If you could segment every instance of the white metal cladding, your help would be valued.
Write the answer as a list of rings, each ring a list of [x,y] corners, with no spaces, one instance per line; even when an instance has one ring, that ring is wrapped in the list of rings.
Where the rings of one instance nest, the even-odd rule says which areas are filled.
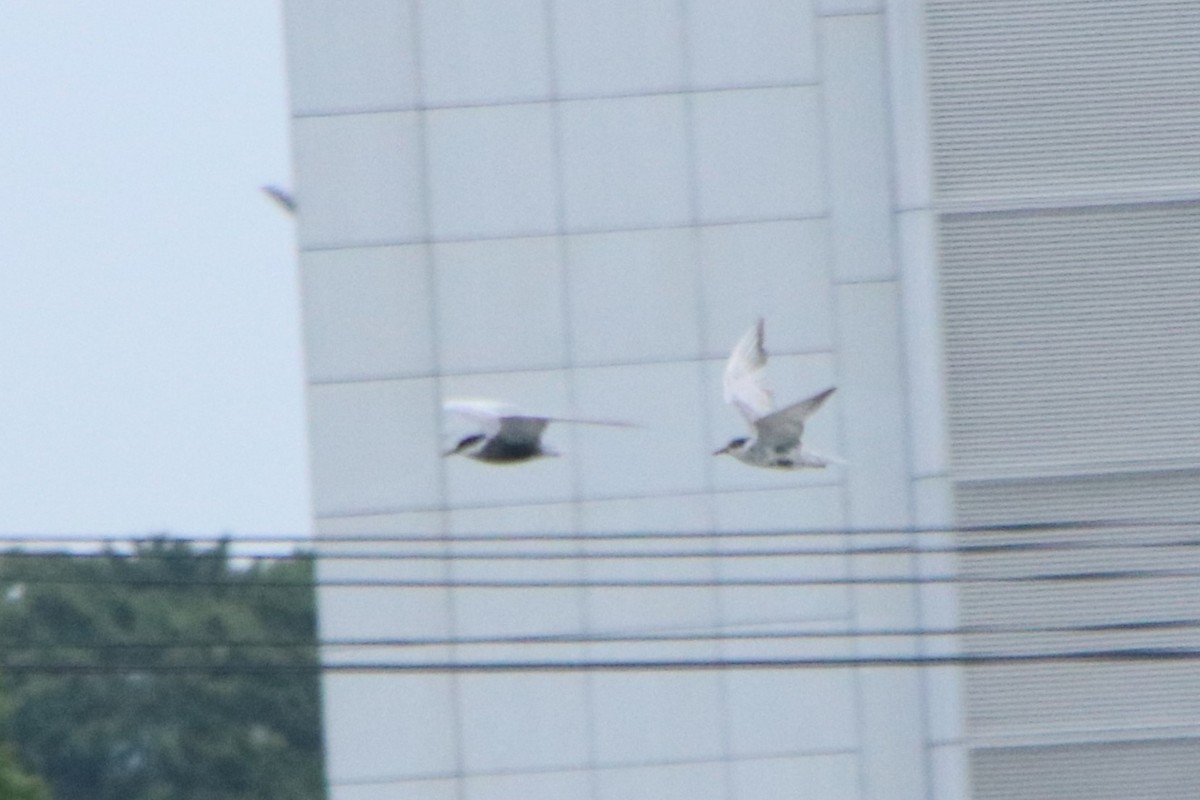
[[[978,796],[1002,800],[1129,800],[1179,800],[1200,796],[1200,741],[1167,741],[1163,742],[1132,742],[1099,746],[1074,746],[989,749],[978,752],[972,766]]]
[[[1153,520],[1161,523],[1174,522],[1185,525],[1200,520],[1200,470],[1180,470],[1171,472],[1137,472],[1092,476],[1075,476],[1059,479],[1030,478],[1021,480],[958,482],[956,486],[956,510],[960,523],[970,525],[987,525],[1070,521],[1075,520]],[[1099,536],[1094,530],[1089,536]]]
[[[1200,467],[1200,245],[1200,205],[1179,203],[1125,207],[1089,207],[1047,212],[1005,212],[943,215],[939,229],[952,459],[956,480],[1057,476],[1137,470]]]
[[[1197,522],[1200,518],[1200,471],[1187,470],[1170,473],[1149,472],[1063,478],[958,483],[956,487],[956,509],[961,523],[973,527],[958,537],[966,549],[959,557],[961,615],[964,626],[1003,627],[1010,632],[967,637],[965,644],[975,653],[989,653],[1054,649],[1058,647],[1131,647],[1161,645],[1200,646],[1200,556]],[[1108,626],[1191,620],[1192,625],[1117,629]],[[978,527],[1087,519],[1093,522],[988,529]],[[973,700],[990,704],[992,689],[981,684]],[[1044,711],[1036,706],[1026,709],[1032,725]],[[1195,689],[1200,693],[1200,665],[1189,665],[1195,674]],[[994,700],[1003,701],[1005,688],[997,686]],[[1007,700],[1016,704],[1020,694],[1009,694]],[[1113,698],[1100,696],[1095,702],[1116,702]],[[1050,628],[1091,628],[1072,632]],[[1079,665],[1076,669],[1087,673],[1090,665]],[[1019,547],[996,550],[999,545]],[[1200,716],[1195,722],[1200,735]]]
[[[1034,531],[1023,538],[1012,534],[962,536],[960,542],[1009,540],[1100,545],[1101,549],[964,554],[960,561],[960,616],[963,626],[993,626],[1006,632],[963,636],[966,651],[984,655],[1200,645],[1195,628],[1104,630],[1111,625],[1200,618],[1199,548],[1153,547],[1158,543],[1193,536],[1200,513],[1200,375],[1200,205],[1172,204],[942,215],[940,232],[947,386],[957,519],[968,525],[1073,520],[1155,520],[1178,524]],[[1130,738],[1156,738],[1123,755],[1184,770],[1177,756],[1200,741],[1200,663],[1071,662],[973,667],[966,671],[965,692],[975,800],[1016,797],[1200,797],[1200,768],[1176,783],[1183,793],[1109,793],[1119,780],[1090,795],[1088,771],[1114,743]],[[1049,777],[1037,748],[1006,749],[1002,745],[1073,745],[1059,773]],[[1087,578],[1114,570],[1139,570],[1143,576]],[[1155,575],[1172,569],[1192,575]]]
[[[960,560],[960,619],[965,632],[962,647],[976,655],[1036,654],[1134,647],[1196,647],[1200,636],[1193,624],[1136,628],[1138,623],[1200,619],[1197,549],[1168,545],[1194,536],[1200,511],[1200,144],[1200,4],[1194,0],[924,0],[931,143],[943,307],[950,448],[957,520],[967,525],[1068,520],[1153,520],[1156,524],[963,534],[960,544],[1013,541],[1095,545],[1090,549],[965,552]],[[973,666],[965,674],[966,726],[974,800],[1200,797],[1200,665],[1195,661],[1064,661]]]
[[[1042,205],[1100,193],[1131,197],[1194,196],[1200,177],[1200,6],[1195,0],[925,0],[936,195],[942,207],[1017,201]]]
[[[1200,648],[1200,554],[1193,521],[1120,523],[967,531],[959,539],[966,548],[959,561],[964,650],[978,656],[1073,655],[1115,650]],[[1055,743],[1174,737],[1200,739],[1200,664],[1193,660],[1129,661],[1070,659],[1028,663],[998,662],[967,669],[968,728],[975,744],[1050,742]],[[1160,500],[1182,520],[1190,504],[1181,494],[1168,491],[1161,496],[1145,475],[1128,488],[1111,479],[1059,482],[1056,488],[1069,502],[1047,506],[1050,517],[1062,515],[1081,494],[1079,484],[1101,484],[1110,490],[1111,500],[1099,503],[1092,513],[1116,512],[1121,499]],[[1196,506],[1195,474],[1191,474],[1191,507]],[[1026,494],[1016,487],[1011,496]]]

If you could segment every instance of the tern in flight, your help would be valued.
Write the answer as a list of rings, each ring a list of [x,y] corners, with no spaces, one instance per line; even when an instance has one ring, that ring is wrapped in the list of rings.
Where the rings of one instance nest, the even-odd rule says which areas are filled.
[[[462,438],[457,445],[442,455],[463,455],[479,461],[495,464],[519,463],[541,457],[561,455],[544,447],[540,437],[551,422],[622,427],[634,427],[629,423],[603,420],[575,419],[526,415],[508,404],[487,400],[451,400],[444,403],[444,410],[474,420],[482,430]]]
[[[262,191],[282,208],[289,213],[295,213],[297,206],[296,200],[290,192],[275,185],[266,185],[261,187]]]
[[[713,455],[728,454],[747,464],[759,467],[792,470],[807,468],[822,468],[838,460],[819,455],[801,446],[805,421],[822,406],[835,390],[832,386],[806,399],[774,411],[772,395],[767,386],[765,372],[767,357],[763,347],[764,323],[760,320],[741,337],[728,359],[723,379],[725,401],[738,409],[751,427],[754,436],[735,438]]]

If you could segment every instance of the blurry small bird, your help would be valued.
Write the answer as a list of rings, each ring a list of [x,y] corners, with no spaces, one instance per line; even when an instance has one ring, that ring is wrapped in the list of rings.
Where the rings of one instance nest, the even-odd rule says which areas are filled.
[[[297,206],[296,202],[292,194],[285,190],[273,185],[266,185],[261,187],[262,191],[289,213],[294,213]]]
[[[737,407],[751,427],[755,437],[736,438],[713,455],[729,454],[743,462],[754,466],[791,470],[806,468],[821,468],[840,461],[804,449],[801,442],[805,421],[822,406],[836,389],[832,387],[777,411],[773,411],[773,397],[766,383],[765,369],[767,357],[763,347],[764,323],[760,320],[741,337],[728,359],[723,379],[725,401]]]
[[[489,400],[451,400],[444,403],[444,410],[473,420],[482,428],[482,432],[469,435],[461,439],[455,447],[442,454],[446,456],[460,454],[482,462],[500,464],[518,463],[540,457],[557,456],[561,454],[543,447],[541,435],[551,422],[598,425],[618,427],[635,427],[629,423],[603,420],[561,418],[524,415],[511,405]]]

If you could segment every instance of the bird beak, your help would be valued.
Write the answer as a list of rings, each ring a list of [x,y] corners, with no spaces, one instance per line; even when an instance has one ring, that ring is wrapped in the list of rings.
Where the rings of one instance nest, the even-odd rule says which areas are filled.
[[[718,450],[713,453],[714,456],[725,454],[729,452],[731,448],[728,445]]]

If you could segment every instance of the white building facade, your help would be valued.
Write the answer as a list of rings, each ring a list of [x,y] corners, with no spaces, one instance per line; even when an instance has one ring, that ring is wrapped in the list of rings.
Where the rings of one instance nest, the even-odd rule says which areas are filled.
[[[1111,795],[1035,781],[1049,746],[1069,749],[1086,775],[1103,706],[1038,727],[1022,671],[900,664],[960,652],[959,623],[954,533],[920,533],[954,525],[1081,517],[1062,497],[1118,473],[1174,483],[1184,514],[1200,451],[1175,435],[1169,461],[1121,457],[1119,470],[1052,405],[988,405],[1027,390],[1040,368],[1006,310],[1090,267],[1052,256],[1082,236],[1133,286],[1143,274],[1120,271],[1119,256],[1168,231],[1167,271],[1190,252],[1196,174],[1126,157],[1146,133],[1090,142],[1102,157],[1073,169],[1072,150],[1021,146],[1079,135],[1055,102],[1073,87],[1036,58],[1055,29],[1101,72],[1114,50],[1135,55],[1179,25],[1200,26],[1189,5],[1101,1],[1133,17],[1105,28],[1078,3],[1028,0],[734,0],[462,2],[289,0],[285,2],[316,527],[322,539],[320,616],[326,651],[325,717],[330,798],[621,798],[894,800]],[[722,402],[720,377],[728,349],[759,316],[765,318],[770,376],[780,403],[836,385],[834,399],[812,419],[805,441],[847,465],[799,474],[757,470],[710,453],[743,431],[739,417]],[[626,419],[636,430],[551,426],[546,441],[565,455],[502,469],[440,454],[462,428],[439,410],[444,398],[495,397],[553,416]],[[1119,105],[1147,79],[1131,55],[1088,90]],[[1005,107],[1012,70],[1047,92],[1043,114]],[[1180,717],[1163,752],[1184,766],[1198,731]],[[1162,325],[1184,326],[1185,340],[1157,374],[1164,381],[1196,344],[1183,310]],[[960,614],[981,624],[997,622],[988,594],[967,593]],[[984,329],[1014,353],[995,392],[994,352],[975,334]],[[1187,664],[1171,666],[1175,703],[1192,691]],[[1062,308],[1128,296],[1119,286],[1101,298],[1067,291]],[[1040,507],[1021,486],[1045,492],[1047,475],[1069,480]],[[1167,83],[1188,67],[1186,50],[1168,48]],[[1068,264],[1056,284],[1036,285],[1041,264]],[[1158,723],[1116,715],[1107,729],[1146,730]],[[1084,387],[1101,365],[1084,363],[1071,378]],[[1189,154],[1187,141],[1162,134],[1161,148]],[[1023,440],[1008,409],[1036,422]],[[1200,290],[1183,276],[1163,292]]]

